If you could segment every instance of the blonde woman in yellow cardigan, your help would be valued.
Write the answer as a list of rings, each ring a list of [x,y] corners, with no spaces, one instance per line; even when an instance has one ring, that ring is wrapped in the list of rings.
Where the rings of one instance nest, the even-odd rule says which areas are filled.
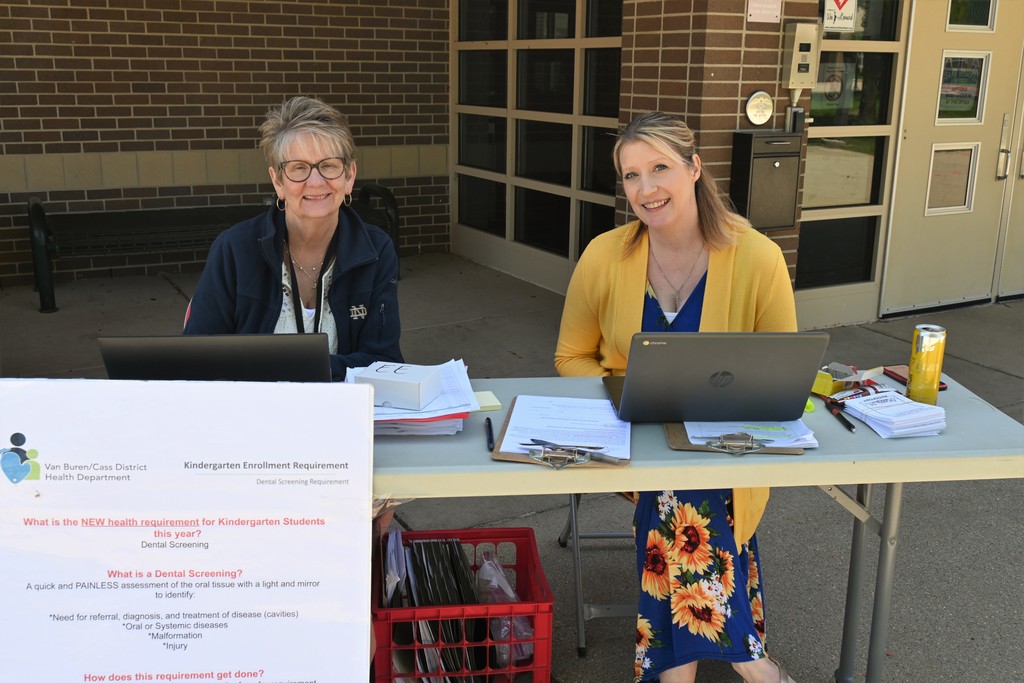
[[[621,131],[612,154],[628,200],[639,220],[598,236],[588,245],[575,270],[567,293],[555,358],[557,371],[564,376],[624,374],[631,336],[638,331],[796,331],[795,304],[788,271],[780,248],[724,205],[714,181],[696,154],[693,133],[680,118],[658,112],[640,115]],[[768,499],[768,489],[699,490],[700,482],[694,482],[695,490],[641,492],[634,519],[640,587],[635,670],[636,680],[659,680],[663,683],[694,682],[699,659],[728,660],[747,683],[775,683],[792,681],[779,664],[765,654],[761,575],[755,531]]]

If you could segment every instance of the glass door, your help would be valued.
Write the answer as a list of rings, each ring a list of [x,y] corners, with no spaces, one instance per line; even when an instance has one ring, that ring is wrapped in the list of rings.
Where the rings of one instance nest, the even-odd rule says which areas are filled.
[[[891,0],[860,0],[856,3],[855,30],[847,33],[829,32],[823,34],[817,84],[811,94],[795,285],[800,327],[820,327],[873,320],[877,313],[887,221],[897,125],[898,97],[902,83],[902,65],[909,12],[906,4]],[[825,8],[825,0],[819,0],[819,17]]]

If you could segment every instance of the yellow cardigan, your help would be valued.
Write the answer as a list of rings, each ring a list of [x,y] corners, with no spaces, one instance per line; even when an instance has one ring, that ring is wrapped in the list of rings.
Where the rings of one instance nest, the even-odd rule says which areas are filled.
[[[646,231],[631,255],[624,257],[624,247],[639,224],[634,222],[597,236],[588,246],[577,265],[567,291],[555,357],[556,368],[561,376],[595,376],[624,374],[631,337],[641,329],[644,297],[646,291],[649,245]],[[782,252],[774,242],[753,229],[741,229],[733,246],[710,251],[705,295],[701,315],[700,332],[795,331],[797,327],[794,297],[789,275]],[[733,489],[734,532],[738,546],[748,541],[763,514],[769,495],[769,488]]]

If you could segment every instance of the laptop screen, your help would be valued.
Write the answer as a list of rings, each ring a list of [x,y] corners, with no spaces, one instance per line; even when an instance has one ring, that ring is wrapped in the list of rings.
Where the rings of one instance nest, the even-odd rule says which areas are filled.
[[[109,379],[135,380],[252,381],[331,382],[328,340],[326,334],[240,334],[236,335],[182,335],[127,337],[100,337],[97,341]]]
[[[703,333],[641,332],[633,336],[625,377],[604,377],[606,386],[621,419],[633,422],[730,421],[738,420],[781,421],[797,419],[801,416],[829,340],[829,334],[822,332],[766,333]]]

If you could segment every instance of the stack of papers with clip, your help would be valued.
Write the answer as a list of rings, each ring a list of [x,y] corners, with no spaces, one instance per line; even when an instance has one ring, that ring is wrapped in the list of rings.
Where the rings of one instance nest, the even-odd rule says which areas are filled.
[[[440,365],[442,390],[440,395],[420,410],[374,406],[374,435],[454,435],[463,429],[463,420],[472,412],[480,409],[479,403],[469,381],[466,365],[461,360],[452,360]],[[345,381],[354,381],[356,376],[367,368],[358,368],[351,371]]]
[[[754,443],[775,448],[815,448],[819,445],[813,433],[802,420],[774,421],[762,422],[740,421],[683,422],[691,444],[701,444],[710,441],[716,441],[724,435],[741,433],[750,435]]]
[[[883,438],[936,435],[946,427],[945,412],[943,408],[916,402],[895,391],[885,391],[880,393],[847,400],[843,404],[844,410],[850,415],[866,423]]]
[[[618,419],[610,400],[604,399],[519,395],[515,400],[498,451],[541,457],[547,449],[583,453],[591,460],[613,464],[624,464],[630,461],[631,424]]]

